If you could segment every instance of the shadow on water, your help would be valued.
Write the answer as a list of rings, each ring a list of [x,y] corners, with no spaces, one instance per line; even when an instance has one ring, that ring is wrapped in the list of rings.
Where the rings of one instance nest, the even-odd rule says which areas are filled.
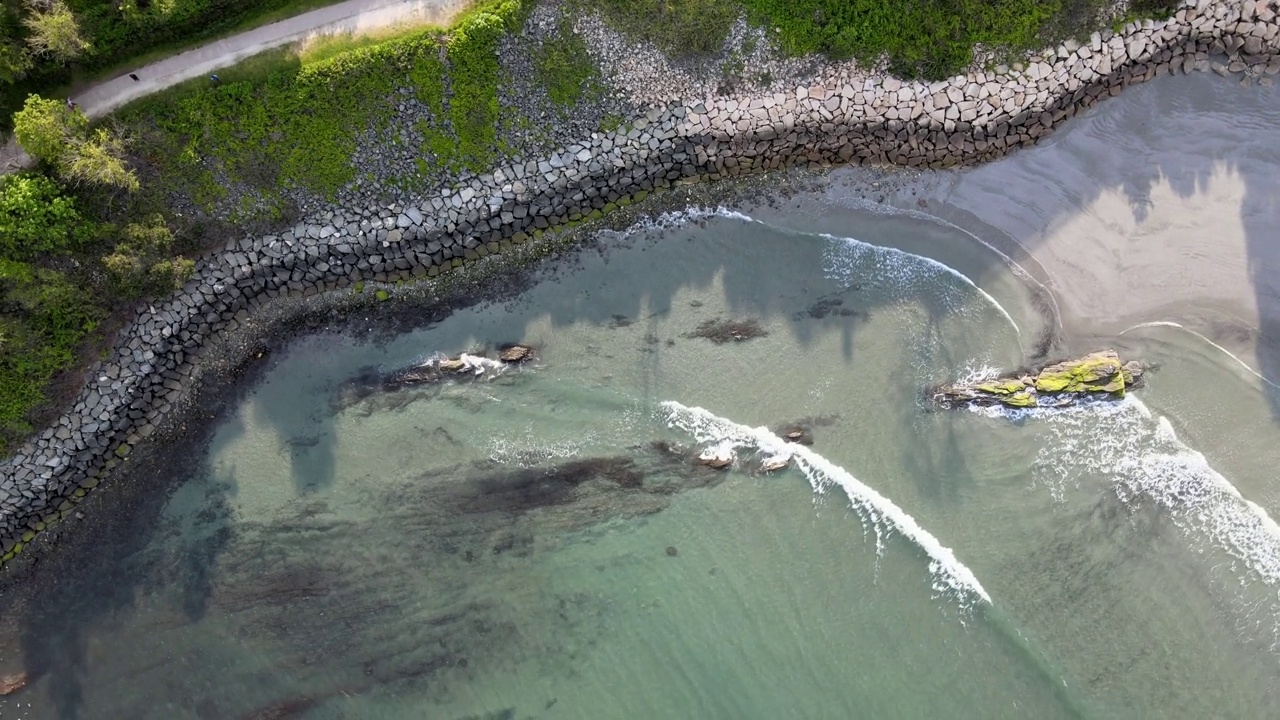
[[[87,519],[58,537],[33,570],[18,563],[0,578],[0,660],[16,652],[33,680],[30,692],[49,701],[58,718],[94,717],[82,693],[96,630],[143,615],[154,638],[138,637],[137,655],[164,658],[182,651],[142,645],[165,642],[174,626],[217,618],[220,642],[268,646],[285,667],[247,668],[235,695],[210,687],[191,699],[195,717],[292,717],[340,693],[372,692],[387,684],[472,674],[496,663],[536,632],[503,618],[520,616],[570,634],[592,632],[589,621],[565,628],[566,607],[583,617],[609,612],[583,597],[551,597],[541,612],[513,614],[468,594],[480,564],[539,551],[548,537],[589,527],[609,517],[634,517],[662,510],[672,493],[718,481],[716,473],[650,452],[513,472],[484,467],[456,468],[473,481],[459,485],[424,476],[386,498],[377,524],[344,522],[311,492],[333,483],[335,459],[331,401],[338,388],[318,379],[333,376],[318,364],[315,391],[299,398],[296,385],[260,386],[255,409],[279,434],[280,452],[288,454],[299,501],[294,516],[231,531],[229,501],[242,478],[236,469],[190,482],[174,469],[204,456],[203,440],[225,408],[216,405],[190,423],[201,431],[157,438],[150,457],[136,457],[127,491],[95,492],[83,506]],[[1118,106],[1115,100],[1104,104],[1063,131],[1111,137],[1147,120],[1124,115],[1205,118],[1233,128],[1211,152],[1163,153],[1114,167],[1096,167],[1066,189],[1065,214],[1040,219],[1042,230],[1063,222],[1113,188],[1123,192],[1137,221],[1149,218],[1153,188],[1165,183],[1184,199],[1209,192],[1222,173],[1235,174],[1247,187],[1241,214],[1261,323],[1258,354],[1264,376],[1280,380],[1280,203],[1275,184],[1280,161],[1280,111],[1275,90],[1241,90],[1210,78],[1177,78],[1127,91],[1149,94],[1159,102]],[[604,326],[647,321],[670,312],[680,291],[721,285],[733,320],[781,321],[805,346],[821,333],[840,332],[845,362],[854,362],[853,338],[879,303],[855,281],[840,294],[821,281],[823,246],[815,242],[745,242],[760,227],[726,223],[718,226],[741,236],[741,253],[705,253],[677,266],[653,247],[629,256],[627,271],[644,282],[586,284],[577,292],[544,293],[536,313],[560,326],[585,321]],[[944,447],[905,455],[930,496],[947,497],[968,477],[955,436]],[[482,337],[459,338],[460,343],[523,341],[531,316],[516,299],[484,328]],[[151,594],[178,587],[183,618],[147,617]],[[761,267],[788,267],[812,267],[814,284],[797,283],[787,272],[761,272]],[[428,602],[417,596],[421,574],[438,576],[441,594]],[[1107,533],[1128,532],[1103,508],[1088,519]],[[936,328],[951,308],[926,302],[926,328]],[[1209,83],[1186,96],[1168,91],[1173,82]],[[598,262],[590,251],[566,261],[571,267]],[[1082,554],[1079,548],[1064,546],[1055,565]],[[1004,162],[1032,162],[1038,150],[1030,150]],[[1239,121],[1226,115],[1242,103],[1250,109]],[[606,245],[597,258],[606,268],[612,260]],[[373,547],[368,557],[352,556],[353,547]],[[926,358],[945,365],[956,358]],[[138,667],[119,669],[123,679]],[[322,611],[328,622],[311,622]]]
[[[140,611],[139,600],[159,588],[176,589],[183,617],[170,622],[199,622],[208,610],[218,559],[232,540],[226,482],[185,483],[186,473],[174,473],[175,457],[198,458],[198,451],[179,437],[156,436],[157,443],[173,451],[140,458],[129,475],[130,491],[95,493],[79,507],[85,517],[77,524],[48,532],[51,551],[11,563],[0,578],[0,658],[19,658],[34,687],[23,693],[39,692],[50,711],[46,717],[68,718],[102,717],[98,710],[86,703],[82,687],[95,653],[93,635],[100,629]],[[201,508],[197,514],[179,520],[166,512],[174,496],[182,494]],[[203,419],[211,423],[217,411]]]
[[[1195,223],[1211,235],[1219,225],[1243,236],[1242,261],[1258,317],[1257,328],[1217,309],[1221,288],[1206,287],[1194,276],[1189,283],[1170,275],[1169,306],[1196,318],[1199,331],[1225,347],[1256,346],[1256,362],[1250,362],[1267,380],[1280,381],[1280,190],[1280,87],[1247,87],[1206,73],[1191,76],[1167,77],[1132,88],[1071,121],[1039,147],[973,170],[937,175],[944,197],[926,211],[952,215],[958,224],[1013,241],[1034,255],[1039,240],[1066,228],[1101,202],[1103,215],[1112,194],[1126,202],[1136,236],[1145,243],[1118,247],[1100,260],[1109,265],[1102,279],[1134,271],[1142,262],[1128,253],[1183,253],[1200,263],[1201,268],[1222,266],[1233,273],[1237,248],[1210,237],[1203,246],[1166,247],[1160,244],[1181,231],[1179,221],[1159,218],[1154,198],[1167,192],[1192,206],[1242,187],[1237,216]],[[1280,393],[1267,389],[1273,417],[1280,420]],[[1097,231],[1114,234],[1119,231],[1105,217]],[[1011,196],[1009,188],[1026,188],[1029,196]],[[1072,262],[1098,262],[1100,258],[1084,256]],[[1212,256],[1220,251],[1230,255],[1221,260]],[[1179,318],[1151,317],[1142,320],[1166,320]]]
[[[640,518],[663,510],[679,492],[716,485],[726,477],[666,445],[642,445],[620,456],[578,459],[516,470],[485,461],[434,470],[370,492],[371,519],[351,518],[334,511],[322,496],[302,496],[276,518],[230,523],[230,499],[246,478],[236,468],[185,475],[172,472],[175,455],[200,456],[198,434],[157,438],[166,451],[138,455],[122,489],[91,495],[74,532],[61,533],[33,567],[16,564],[0,578],[0,659],[19,660],[32,681],[21,697],[44,717],[229,718],[284,720],[360,695],[403,692],[401,686],[412,683],[414,696],[437,697],[455,683],[506,670],[535,655],[542,662],[561,662],[595,639],[612,608],[604,598],[532,582],[519,568],[584,531],[618,518]],[[179,709],[162,705],[176,698],[181,698]]]

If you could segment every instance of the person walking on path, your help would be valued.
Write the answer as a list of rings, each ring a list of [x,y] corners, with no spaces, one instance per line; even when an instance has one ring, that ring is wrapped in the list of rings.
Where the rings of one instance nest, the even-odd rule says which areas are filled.
[[[210,79],[214,84],[218,84],[220,81],[219,75],[215,74],[211,74]]]
[[[139,79],[137,75],[133,73],[131,73],[128,76],[134,81],[138,83]]]

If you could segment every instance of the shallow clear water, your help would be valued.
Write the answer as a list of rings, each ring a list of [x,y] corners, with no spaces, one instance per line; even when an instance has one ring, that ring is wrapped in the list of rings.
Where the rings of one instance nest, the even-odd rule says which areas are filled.
[[[126,530],[93,513],[80,531],[104,540],[79,544],[84,575],[41,579],[1,599],[0,671],[17,664],[39,674],[27,692],[0,703],[3,717],[282,718],[1275,717],[1280,710],[1280,533],[1266,514],[1280,511],[1272,473],[1278,451],[1265,383],[1208,341],[1172,326],[1137,327],[1112,340],[1127,354],[1160,364],[1147,389],[1122,403],[1055,413],[930,412],[919,400],[923,387],[967,373],[1019,364],[1053,325],[1033,284],[972,237],[920,219],[846,210],[786,226],[722,213],[672,219],[668,231],[610,238],[509,304],[473,308],[381,345],[325,334],[296,343],[218,429],[207,455],[186,461],[194,475],[161,498],[139,503]],[[535,363],[437,387],[364,394],[370,381],[437,352],[453,354],[516,340],[538,346]],[[756,319],[767,336],[718,344],[694,334],[705,321]],[[735,449],[735,467],[716,473],[691,459],[710,446]],[[812,432],[812,446],[786,445],[775,432],[797,422]],[[762,458],[789,456],[787,470],[761,473]],[[985,267],[981,288],[958,270]]]

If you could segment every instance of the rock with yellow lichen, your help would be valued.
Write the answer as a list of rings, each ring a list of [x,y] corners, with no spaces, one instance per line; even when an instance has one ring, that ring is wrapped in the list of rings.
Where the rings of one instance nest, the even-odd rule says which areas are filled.
[[[1136,361],[1122,363],[1116,351],[1108,349],[1092,353],[1080,358],[1046,365],[1037,371],[1020,371],[993,379],[947,384],[934,389],[933,400],[943,407],[975,405],[980,406],[1001,405],[1014,408],[1059,407],[1073,404],[1086,398],[1120,399],[1127,391],[1142,385],[1145,367]]]

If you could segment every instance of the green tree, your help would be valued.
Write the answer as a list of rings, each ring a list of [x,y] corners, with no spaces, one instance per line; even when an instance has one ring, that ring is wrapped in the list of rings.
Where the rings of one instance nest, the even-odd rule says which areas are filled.
[[[126,295],[137,296],[148,293],[164,293],[173,291],[189,278],[194,267],[193,261],[182,257],[170,257],[173,243],[173,236],[160,215],[155,215],[141,223],[130,223],[122,231],[120,241],[111,254],[103,258],[103,263],[119,290]]]
[[[14,115],[14,135],[25,151],[35,158],[54,165],[63,179],[72,183],[116,187],[132,192],[140,188],[140,181],[124,160],[125,139],[117,133],[100,127],[89,134],[87,117],[78,110],[68,109],[64,103],[34,94],[28,97],[23,109]]]
[[[53,99],[45,99],[37,94],[31,94],[27,99],[22,110],[13,115],[14,136],[25,151],[38,160],[56,164],[69,149],[70,145],[82,136],[87,126],[87,119],[80,111],[68,109],[64,103]]]
[[[136,175],[126,164],[124,158],[125,142],[122,137],[101,127],[89,137],[73,143],[60,162],[60,172],[63,178],[72,182],[122,188],[130,192],[137,191],[141,185]]]
[[[12,84],[23,78],[32,65],[31,57],[24,47],[14,42],[0,40],[0,83]]]
[[[28,0],[27,4],[30,14],[22,21],[28,30],[27,43],[35,54],[48,57],[63,63],[73,60],[91,47],[81,35],[77,20],[69,8],[60,0]]]
[[[89,225],[76,209],[74,200],[63,195],[59,186],[47,177],[36,174],[0,175],[0,256],[11,258],[29,258],[37,253],[60,252],[73,248],[86,237]]]

